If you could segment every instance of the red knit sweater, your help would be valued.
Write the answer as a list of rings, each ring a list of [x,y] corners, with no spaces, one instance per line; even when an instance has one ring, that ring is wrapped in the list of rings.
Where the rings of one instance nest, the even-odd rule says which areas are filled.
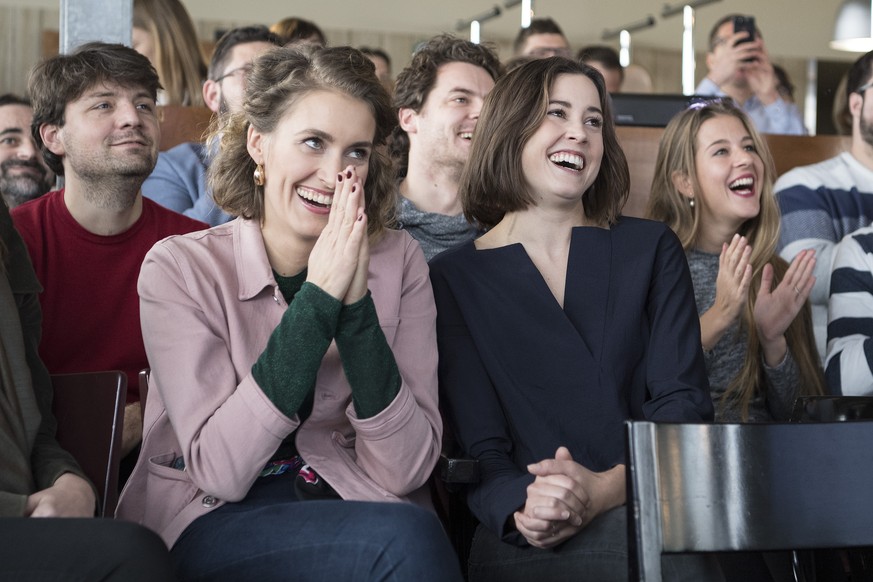
[[[75,221],[66,207],[61,189],[13,209],[12,218],[26,244],[37,275],[45,290],[40,296],[43,315],[43,334],[39,353],[51,374],[119,369],[128,375],[127,402],[139,401],[138,372],[148,364],[141,334],[137,282],[142,261],[154,243],[170,235],[205,229],[209,226],[164,208],[144,198],[142,215],[132,227],[119,235],[101,236],[88,232]]]

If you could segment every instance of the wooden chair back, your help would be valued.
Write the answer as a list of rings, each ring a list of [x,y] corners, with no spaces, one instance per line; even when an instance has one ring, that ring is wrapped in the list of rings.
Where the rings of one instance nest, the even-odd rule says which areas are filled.
[[[52,375],[53,393],[53,413],[57,421],[56,437],[61,447],[73,455],[87,476],[97,488],[99,493],[99,516],[113,517],[118,497],[118,476],[121,457],[121,443],[127,387],[127,376],[119,371],[102,372]]]
[[[627,158],[631,181],[630,196],[624,208],[624,214],[629,216],[644,217],[654,174],[660,139],[665,129],[650,127],[618,126],[616,129],[619,142]],[[835,156],[849,148],[849,138],[837,136],[795,136],[763,134],[775,161],[777,177],[795,167],[812,164]]]
[[[158,107],[158,117],[160,121],[161,132],[160,151],[165,151],[177,145],[187,142],[202,142],[209,128],[213,113],[210,109],[203,107],[192,107],[172,105]]]

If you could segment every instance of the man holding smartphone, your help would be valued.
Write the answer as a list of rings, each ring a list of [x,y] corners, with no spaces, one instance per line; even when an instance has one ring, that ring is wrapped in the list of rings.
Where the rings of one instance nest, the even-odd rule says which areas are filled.
[[[759,131],[769,133],[802,135],[807,133],[800,115],[795,105],[784,100],[778,92],[778,81],[763,40],[755,25],[754,17],[732,14],[723,17],[714,25],[710,34],[710,47],[706,60],[708,71],[706,76],[697,87],[695,93],[701,95],[729,96],[750,116]]]

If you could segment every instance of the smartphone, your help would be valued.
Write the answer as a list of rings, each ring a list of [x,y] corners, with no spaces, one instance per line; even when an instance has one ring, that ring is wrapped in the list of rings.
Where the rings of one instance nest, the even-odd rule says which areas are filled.
[[[754,40],[756,35],[756,31],[755,18],[752,16],[745,16],[739,15],[733,17],[733,27],[734,33],[746,32],[747,36],[737,41],[735,46],[744,43],[750,42]],[[753,62],[757,59],[753,58],[743,59],[743,62]]]

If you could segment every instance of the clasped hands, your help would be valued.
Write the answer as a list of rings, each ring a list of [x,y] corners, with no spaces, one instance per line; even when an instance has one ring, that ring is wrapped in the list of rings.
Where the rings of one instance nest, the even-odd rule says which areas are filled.
[[[363,298],[367,292],[367,277],[369,261],[369,247],[367,233],[367,217],[365,211],[365,200],[363,184],[353,166],[349,166],[337,175],[335,190],[327,224],[312,249],[308,262],[307,280],[346,305],[352,304]]]
[[[574,461],[568,449],[562,446],[556,451],[554,459],[546,459],[528,466],[528,471],[536,477],[533,483],[528,486],[525,506],[513,515],[515,527],[526,539],[530,545],[540,548],[554,547],[573,536],[590,523],[598,515],[625,502],[625,469],[623,464],[601,473],[595,473]]]

